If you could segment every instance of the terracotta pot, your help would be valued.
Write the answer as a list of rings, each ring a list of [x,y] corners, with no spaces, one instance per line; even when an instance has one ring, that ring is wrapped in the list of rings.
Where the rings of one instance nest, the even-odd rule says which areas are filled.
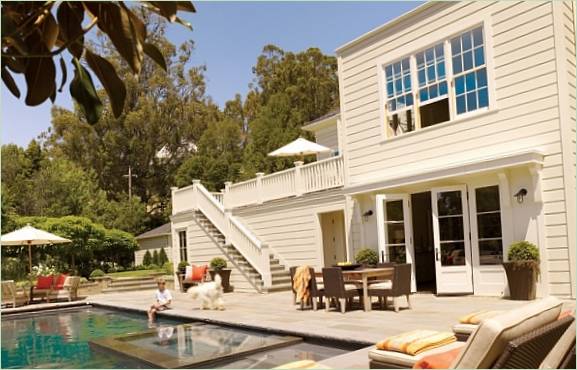
[[[510,299],[515,300],[534,300],[536,297],[536,285],[538,274],[538,264],[533,264],[525,262],[507,262],[503,264],[506,273],[509,287]]]
[[[212,280],[214,280],[214,278],[217,273],[221,276],[223,291],[226,293],[231,292],[233,291],[233,287],[231,287],[230,282],[231,269],[223,269],[219,270],[209,270],[210,275]]]

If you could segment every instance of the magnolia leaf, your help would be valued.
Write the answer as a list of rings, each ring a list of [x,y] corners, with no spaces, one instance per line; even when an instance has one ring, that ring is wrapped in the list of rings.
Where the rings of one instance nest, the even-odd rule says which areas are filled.
[[[145,42],[147,36],[147,32],[146,27],[142,20],[131,11],[122,3],[121,4],[121,5],[125,11],[126,11],[130,18],[135,33],[141,43]]]
[[[51,57],[45,58],[28,58],[25,73],[24,71],[27,88],[27,93],[25,103],[30,106],[35,106],[41,104],[52,95],[56,87],[55,85],[56,69],[53,61]]]
[[[80,106],[87,120],[90,124],[94,124],[98,122],[100,116],[102,111],[102,103],[99,98],[89,73],[80,63],[77,58],[73,58],[73,63],[75,67],[74,78],[70,84],[70,94]]]
[[[171,22],[173,22],[176,20],[177,6],[176,2],[172,1],[165,1],[167,2],[159,1],[151,1],[150,4],[151,4],[158,9],[158,13],[163,16]]]
[[[1,76],[4,83],[11,93],[18,98],[20,98],[20,92],[15,82],[10,73],[6,68],[2,67],[1,72]]]
[[[84,4],[91,13],[99,19],[98,26],[102,31],[106,33],[119,53],[126,61],[134,73],[138,74],[141,70],[143,55],[142,44],[136,34],[137,32],[131,21],[130,15],[127,10],[113,3],[93,2],[85,2]]]
[[[193,2],[185,1],[178,1],[176,2],[177,6],[177,10],[180,10],[193,13],[197,11],[192,3]]]
[[[154,44],[148,43],[144,43],[143,46],[144,52],[160,66],[163,70],[167,71],[167,66],[163,55],[160,51]]]
[[[191,30],[193,29],[191,24],[189,22],[185,21],[179,17],[176,17],[175,22],[180,24],[186,27]]]
[[[67,70],[64,59],[63,59],[61,55],[60,60],[60,64],[62,75],[61,84],[58,90],[58,92],[62,92],[62,91],[67,79]]]
[[[51,94],[49,98],[50,98],[51,102],[54,104],[56,99],[56,88]]]
[[[59,31],[59,27],[52,13],[48,12],[42,24],[42,37],[48,50],[52,50],[55,44],[58,37]]]
[[[101,82],[109,97],[113,112],[115,117],[118,118],[122,113],[126,96],[126,89],[124,84],[117,74],[113,66],[109,61],[87,49],[85,56],[89,66]]]
[[[59,25],[60,37],[66,42],[76,41],[67,47],[71,54],[77,58],[82,57],[84,39],[83,34],[82,23],[84,19],[84,10],[82,3],[65,1],[60,4],[57,11],[57,18]]]
[[[5,65],[11,70],[16,73],[24,73],[26,66],[22,59],[23,58],[18,58],[2,57],[2,64]]]

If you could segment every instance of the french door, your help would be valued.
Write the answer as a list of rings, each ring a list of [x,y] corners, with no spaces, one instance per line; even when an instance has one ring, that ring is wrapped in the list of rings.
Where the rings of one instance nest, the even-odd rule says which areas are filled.
[[[385,194],[376,196],[376,202],[378,230],[379,256],[379,261],[384,262],[408,263],[412,265],[411,283],[411,290],[416,291],[414,252],[412,237],[412,228],[410,207],[408,194]]]
[[[437,294],[465,293],[473,293],[472,262],[469,223],[469,216],[466,185],[438,188],[433,188],[431,192],[435,256]]]

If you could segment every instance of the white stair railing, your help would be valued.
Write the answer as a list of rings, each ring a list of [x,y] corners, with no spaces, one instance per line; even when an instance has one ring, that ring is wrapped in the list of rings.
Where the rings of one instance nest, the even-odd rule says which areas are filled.
[[[272,285],[272,278],[270,268],[270,250],[268,246],[262,242],[229,212],[225,212],[224,206],[201,184],[199,180],[193,180],[193,186],[194,200],[191,202],[194,208],[200,210],[207,219],[225,236],[227,244],[232,245],[252,266],[261,276],[264,288],[270,288]]]

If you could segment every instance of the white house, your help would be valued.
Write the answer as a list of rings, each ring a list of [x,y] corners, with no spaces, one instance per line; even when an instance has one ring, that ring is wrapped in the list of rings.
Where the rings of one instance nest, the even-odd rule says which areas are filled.
[[[538,294],[575,298],[575,90],[575,4],[571,2],[430,2],[337,48],[341,109],[303,127],[315,133],[318,142],[335,150],[318,161],[273,174],[259,174],[252,180],[227,185],[222,194],[211,194],[198,182],[181,189],[173,188],[172,238],[174,263],[184,259],[194,263],[204,263],[217,254],[229,259],[235,283],[242,289],[263,291],[288,288],[287,267],[306,264],[319,268],[343,260],[353,260],[357,250],[364,247],[376,249],[383,260],[406,261],[413,265],[413,290],[449,294],[507,295],[507,282],[501,263],[506,257],[508,246],[515,240],[528,240],[538,245],[542,259]]]

